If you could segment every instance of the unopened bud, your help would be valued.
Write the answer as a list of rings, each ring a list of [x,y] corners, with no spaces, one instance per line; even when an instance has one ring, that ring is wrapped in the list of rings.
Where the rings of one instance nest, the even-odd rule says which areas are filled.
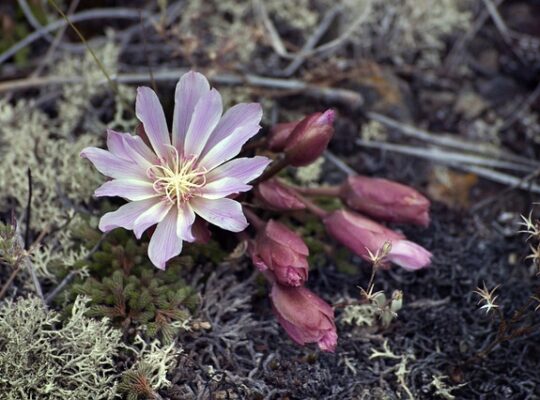
[[[300,201],[295,191],[291,188],[281,183],[276,178],[261,182],[255,187],[255,197],[268,208],[275,211],[286,211],[301,210],[306,208],[302,201]]]
[[[359,214],[353,212],[342,210],[338,210],[331,213],[323,219],[327,232],[355,253],[360,256],[369,261],[372,255],[382,248],[384,250],[385,246],[385,242],[390,242],[391,246],[386,259],[408,270],[414,270],[426,267],[430,264],[431,258],[431,253],[417,244],[407,240],[403,235],[387,228]]]
[[[355,210],[359,211],[380,220],[396,222],[412,223],[427,227],[429,223],[429,213],[430,201],[416,190],[408,186],[388,180],[379,178],[373,178],[362,176],[351,176],[341,185],[340,195],[341,199],[350,207]]]
[[[308,165],[320,157],[326,148],[334,133],[333,124],[335,113],[331,108],[323,113],[315,113],[306,117],[299,122],[291,132],[284,149],[287,159],[291,165],[296,167]]]
[[[338,338],[334,319],[334,312],[331,306],[324,301],[309,290],[303,287],[286,287],[278,284],[274,284],[270,295],[274,312],[280,324],[285,330],[291,339],[299,345],[304,345],[308,343],[317,343],[321,350],[334,353]]]
[[[309,254],[309,250],[300,236],[283,224],[276,221],[270,220],[263,228],[259,230],[250,250],[253,262],[260,271],[270,270],[280,284],[290,286],[300,286],[305,282],[308,276],[308,267],[307,257]]]
[[[268,147],[271,151],[278,152],[283,151],[293,130],[297,126],[301,119],[295,121],[286,123],[279,123],[275,125],[271,128],[269,136]]]

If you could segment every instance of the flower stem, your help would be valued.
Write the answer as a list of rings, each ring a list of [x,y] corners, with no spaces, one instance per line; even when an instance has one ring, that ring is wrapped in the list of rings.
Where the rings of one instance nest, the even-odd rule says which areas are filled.
[[[257,140],[254,140],[250,142],[243,146],[241,154],[243,154],[246,152],[260,148],[266,146],[268,143],[268,137],[264,137]]]
[[[264,228],[265,224],[265,222],[254,213],[254,212],[247,208],[244,208],[244,213],[248,220],[254,227],[256,230],[260,230]]]
[[[300,201],[304,204],[309,211],[318,217],[322,219],[328,215],[328,212],[323,209],[310,200],[309,200],[303,196],[299,193],[297,193],[297,196]]]
[[[334,197],[338,197],[340,193],[340,186],[322,186],[318,187],[295,187],[296,190],[301,193],[308,196],[321,196]]]
[[[289,161],[286,156],[278,159],[271,164],[270,168],[267,169],[264,174],[257,179],[254,183],[258,183],[262,182],[271,178],[277,174],[289,165]]]

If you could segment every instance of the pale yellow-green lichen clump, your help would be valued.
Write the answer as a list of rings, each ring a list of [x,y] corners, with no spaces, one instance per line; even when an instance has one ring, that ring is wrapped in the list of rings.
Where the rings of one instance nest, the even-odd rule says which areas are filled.
[[[37,233],[48,232],[41,246],[35,246],[31,253],[36,271],[41,278],[55,279],[48,267],[53,263],[70,267],[85,256],[87,252],[72,241],[71,227],[85,212],[85,206],[92,198],[93,191],[103,180],[94,169],[80,158],[79,153],[83,148],[100,144],[106,127],[94,111],[92,101],[110,91],[103,74],[90,55],[86,55],[66,58],[54,67],[53,75],[81,79],[82,83],[68,83],[50,88],[59,92],[55,100],[49,100],[55,109],[54,113],[44,113],[33,100],[21,100],[14,102],[0,99],[0,188],[0,208],[4,210],[14,209],[19,225],[25,225],[24,217],[29,190],[28,169],[32,175],[32,212],[31,229]],[[115,112],[111,127],[124,130],[134,129],[134,117],[125,111],[128,105],[114,96],[110,96]],[[97,55],[110,75],[114,75],[117,70],[118,47],[110,41],[97,50]],[[132,95],[133,88],[120,85],[119,92],[126,98]]]
[[[87,310],[85,298],[79,298],[75,301],[70,318],[62,326],[59,313],[45,308],[39,299],[31,298],[12,303],[7,303],[0,310],[0,391],[2,399],[11,400],[48,399],[52,400],[113,399],[116,395],[116,379],[114,357],[118,353],[121,341],[121,332],[110,327],[107,320],[95,320],[84,316]]]

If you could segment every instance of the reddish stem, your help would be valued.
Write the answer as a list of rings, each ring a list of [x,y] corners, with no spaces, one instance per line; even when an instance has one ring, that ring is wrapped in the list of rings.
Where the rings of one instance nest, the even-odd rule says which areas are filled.
[[[244,213],[251,225],[253,225],[256,230],[259,230],[263,229],[266,224],[263,220],[256,215],[253,211],[247,208],[244,208]]]
[[[276,159],[265,172],[262,176],[255,180],[254,184],[262,182],[271,178],[277,174],[289,165],[289,160],[285,157],[284,157]]]
[[[319,187],[295,187],[296,190],[301,193],[308,196],[318,196],[337,197],[339,196],[341,188],[340,186],[323,186]]]
[[[297,192],[297,196],[299,200],[303,203],[310,212],[322,219],[328,215],[328,212],[318,206],[313,202],[309,200]]]

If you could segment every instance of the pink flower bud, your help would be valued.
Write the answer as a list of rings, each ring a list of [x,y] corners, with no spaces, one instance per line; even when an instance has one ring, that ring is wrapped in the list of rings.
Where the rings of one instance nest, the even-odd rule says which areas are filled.
[[[324,351],[330,352],[334,352],[337,342],[337,337],[336,328],[334,320],[334,313],[332,307],[309,290],[303,287],[292,288],[274,284],[270,295],[274,312],[279,322],[293,341],[300,345],[304,345],[307,343],[318,343],[319,348]]]
[[[375,254],[387,242],[391,242],[391,248],[386,259],[408,270],[414,270],[429,266],[431,259],[431,253],[420,246],[405,239],[403,235],[387,228],[359,214],[343,210],[339,210],[333,212],[324,218],[324,223],[328,233],[352,251],[366,260],[370,260],[369,252]]]
[[[279,123],[273,126],[270,131],[269,136],[268,147],[271,151],[278,152],[283,151],[286,145],[290,135],[294,129],[298,124],[302,120],[300,119],[295,121],[286,123]]]
[[[410,271],[423,268],[429,265],[431,261],[432,254],[421,246],[413,242],[406,240],[400,240],[392,244],[392,248],[388,256],[388,259],[403,268]]]
[[[378,219],[395,222],[413,223],[423,226],[429,225],[429,210],[430,204],[429,200],[411,187],[395,182],[384,179],[361,176],[354,176],[349,178],[341,185],[340,196],[345,203],[350,207]]]
[[[279,284],[290,286],[299,286],[303,284],[307,278],[309,266],[307,260],[309,252],[307,247],[299,235],[284,225],[271,219],[258,233],[253,244],[251,253],[253,262],[257,268],[262,271],[271,270]]]
[[[317,159],[325,150],[334,133],[333,124],[335,112],[330,109],[322,113],[315,113],[308,116],[301,120],[295,127],[289,135],[284,151],[288,160],[291,165],[296,167],[308,165]]]
[[[269,208],[276,211],[288,211],[305,209],[304,202],[300,201],[294,190],[287,186],[281,183],[275,178],[263,182],[257,185],[255,189],[255,194],[256,198]]]

